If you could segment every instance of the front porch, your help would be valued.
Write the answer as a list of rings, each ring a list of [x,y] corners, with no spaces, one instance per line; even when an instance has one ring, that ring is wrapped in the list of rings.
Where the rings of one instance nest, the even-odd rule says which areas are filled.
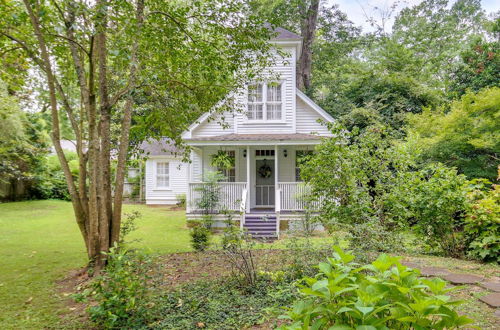
[[[278,236],[281,216],[287,214],[287,219],[292,219],[294,214],[299,219],[307,207],[306,195],[309,188],[301,181],[299,164],[301,159],[312,152],[317,144],[321,142],[321,136],[306,134],[275,134],[255,135],[228,134],[230,135],[194,139],[187,143],[192,147],[187,196],[187,220],[199,219],[203,213],[212,213],[214,219],[220,223],[224,218],[223,214],[233,213],[233,219],[238,219],[242,228],[252,223],[256,225],[262,225],[259,219],[271,219],[275,224]],[[216,166],[213,161],[215,156],[222,153],[231,157],[231,167],[222,169]],[[223,172],[226,178],[215,185],[204,180],[208,173],[216,171]],[[208,210],[203,195],[217,196],[217,203]],[[267,223],[265,227],[271,227],[271,223]]]
[[[307,192],[307,186],[302,183],[300,178],[299,159],[304,155],[311,152],[318,140],[312,140],[307,143],[296,145],[253,145],[193,146],[189,171],[190,175],[187,197],[187,214],[206,212],[202,204],[202,195],[209,185],[204,179],[209,172],[220,171],[226,176],[224,181],[209,189],[217,189],[218,200],[217,207],[211,210],[211,213],[219,213],[223,211],[229,211],[245,213],[258,213],[303,212],[307,206],[304,197]],[[228,154],[233,160],[232,168],[220,169],[213,165],[213,156],[222,151]]]

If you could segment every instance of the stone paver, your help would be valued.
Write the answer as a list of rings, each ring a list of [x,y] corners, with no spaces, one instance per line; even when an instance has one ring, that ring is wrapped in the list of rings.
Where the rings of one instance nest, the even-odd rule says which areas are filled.
[[[454,284],[475,284],[475,283],[483,281],[483,277],[475,275],[469,274],[451,274],[444,276],[444,279]]]
[[[500,282],[483,282],[479,284],[481,285],[481,286],[489,290],[497,292],[500,292]]]
[[[500,309],[497,309],[494,314],[496,317],[500,318]]]
[[[414,262],[408,261],[403,261],[400,263],[408,267],[415,269],[419,269],[423,266],[422,265]]]
[[[492,307],[500,307],[500,293],[493,293],[486,295],[479,298],[482,301]]]
[[[427,277],[440,276],[444,276],[450,274],[450,273],[447,269],[439,267],[421,267],[420,270],[422,275]]]

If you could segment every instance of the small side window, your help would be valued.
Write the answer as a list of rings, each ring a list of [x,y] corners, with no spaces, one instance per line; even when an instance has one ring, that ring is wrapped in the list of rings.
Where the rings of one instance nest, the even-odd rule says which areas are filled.
[[[159,188],[168,188],[169,186],[169,163],[167,162],[157,162],[156,165],[156,187]]]

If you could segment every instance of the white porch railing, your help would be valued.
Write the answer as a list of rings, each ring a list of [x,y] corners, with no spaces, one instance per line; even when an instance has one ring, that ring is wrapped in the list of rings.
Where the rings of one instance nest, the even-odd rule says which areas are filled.
[[[307,202],[306,197],[310,190],[309,186],[302,182],[282,182],[278,184],[278,189],[279,193],[278,195],[280,199],[278,204],[280,211],[301,211],[305,210],[308,205],[308,200]],[[319,209],[320,203],[318,202],[310,202],[309,207],[313,209]]]
[[[227,210],[232,211],[240,211],[242,201],[243,191],[246,190],[246,182],[221,182],[211,188],[210,184],[203,182],[197,183],[189,183],[188,196],[188,202],[189,208],[188,212],[193,212],[202,211],[198,204],[202,197],[203,191],[210,191],[210,189],[217,189],[219,196],[219,200],[217,205],[213,211]]]

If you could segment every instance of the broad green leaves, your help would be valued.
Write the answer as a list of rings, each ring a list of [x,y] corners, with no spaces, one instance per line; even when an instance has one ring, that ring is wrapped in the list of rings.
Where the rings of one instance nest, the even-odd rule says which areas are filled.
[[[337,247],[334,257],[319,265],[320,272],[313,278],[305,278],[300,288],[303,298],[299,300],[289,309],[285,317],[292,321],[290,325],[281,325],[280,329],[396,329],[445,329],[458,328],[470,324],[472,320],[464,316],[458,315],[453,308],[459,302],[453,301],[445,293],[450,290],[445,288],[446,282],[437,278],[430,280],[419,278],[419,271],[401,265],[398,258],[382,254],[373,263],[363,266],[361,272],[352,261],[351,256]]]

